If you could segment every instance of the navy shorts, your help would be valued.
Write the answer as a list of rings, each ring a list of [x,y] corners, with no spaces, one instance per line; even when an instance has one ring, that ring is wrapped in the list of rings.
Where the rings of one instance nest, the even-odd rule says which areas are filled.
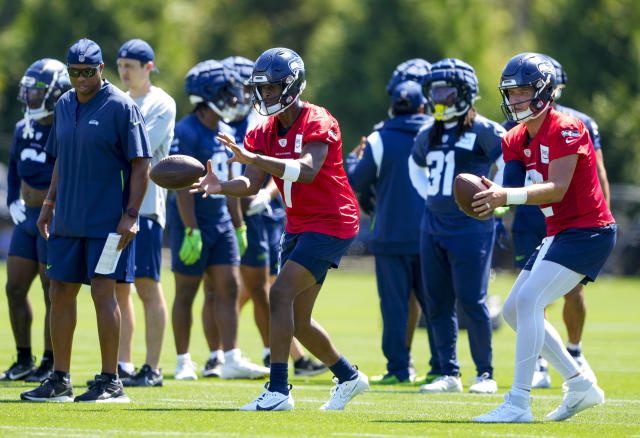
[[[37,220],[39,216],[41,207],[26,207],[26,220],[14,227],[12,235],[8,254],[12,256],[16,256],[36,261],[43,263],[47,263],[47,241],[41,236],[37,227]]]
[[[615,246],[617,231],[617,224],[611,224],[600,228],[575,228],[564,230],[554,236],[551,244],[543,259],[554,262],[585,276],[581,283],[585,284],[589,281],[594,281]],[[531,270],[540,250],[537,249],[526,264],[524,270]]]
[[[546,237],[546,229],[543,233],[534,232],[526,232],[512,231],[512,235],[514,250],[514,268],[523,269],[532,255],[541,244],[542,240]]]
[[[170,221],[169,229],[170,245],[172,260],[172,270],[184,275],[202,276],[207,267],[215,265],[229,265],[238,266],[240,262],[239,250],[234,228],[230,221],[205,229],[201,229],[202,237],[202,249],[200,258],[193,265],[186,265],[180,260],[179,253],[184,237],[184,228],[180,220]]]
[[[269,245],[266,224],[261,214],[254,215],[245,217],[245,221],[247,229],[247,248],[241,259],[240,264],[244,266],[257,267],[264,267],[268,266],[270,262],[269,257]]]
[[[267,231],[268,239],[269,252],[270,270],[269,275],[277,275],[280,266],[279,261],[281,248],[280,243],[285,227],[285,219],[276,220],[270,219],[265,219],[265,226]]]
[[[355,237],[347,239],[342,239],[329,235],[313,232],[306,232],[294,234],[285,231],[281,239],[280,266],[284,266],[287,260],[292,260],[303,266],[313,274],[318,284],[323,283],[330,268],[337,268],[342,257]]]
[[[163,233],[163,229],[159,223],[152,219],[147,217],[141,216],[139,220],[139,230],[135,237],[136,243],[135,266],[135,278],[149,278],[158,281],[160,280],[161,256]]]
[[[48,238],[47,251],[47,277],[65,282],[90,284],[90,279],[100,274],[94,272],[107,238],[79,238],[59,236],[52,234]],[[134,282],[135,260],[135,238],[121,252],[115,272],[104,276],[122,282],[130,283]]]

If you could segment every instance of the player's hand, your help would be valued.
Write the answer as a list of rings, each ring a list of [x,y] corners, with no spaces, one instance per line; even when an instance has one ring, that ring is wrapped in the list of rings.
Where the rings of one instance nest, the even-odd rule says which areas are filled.
[[[125,248],[128,244],[134,238],[137,233],[138,229],[137,218],[131,216],[125,213],[121,218],[117,227],[116,232],[121,236],[116,250],[121,250]]]
[[[271,200],[271,196],[268,190],[263,188],[259,190],[259,191],[252,201],[250,202],[248,207],[245,213],[246,216],[251,216],[260,213],[266,209],[271,215],[271,208],[270,204]]]
[[[235,228],[235,232],[239,248],[241,258],[244,254],[247,248],[248,244],[247,237],[247,232],[246,234],[247,229],[245,224],[243,224],[243,225],[237,228]]]
[[[196,193],[203,192],[202,198],[206,198],[209,194],[216,194],[221,192],[222,188],[220,182],[218,178],[213,171],[212,166],[212,162],[210,158],[207,162],[207,172],[205,176],[201,177],[193,184],[191,186],[189,193],[195,194]]]
[[[201,231],[199,229],[187,227],[185,230],[183,241],[179,253],[179,259],[186,265],[192,265],[200,258],[202,247]]]
[[[474,201],[470,204],[476,212],[481,216],[485,216],[492,213],[495,208],[504,206],[506,203],[506,192],[503,187],[495,183],[484,176],[482,176],[482,181],[489,187],[488,189],[475,194],[473,197]]]
[[[362,158],[364,151],[366,147],[367,138],[363,136],[364,137],[361,137],[360,143],[354,148],[352,152],[360,159]]]
[[[49,236],[49,226],[53,220],[54,212],[54,207],[46,204],[42,206],[37,222],[37,227],[42,237],[48,240]]]
[[[9,206],[10,215],[14,224],[17,225],[25,221],[26,219],[26,207],[23,199],[18,199],[13,201]]]
[[[237,162],[241,164],[251,164],[255,154],[246,150],[242,147],[238,146],[233,138],[229,135],[225,133],[219,133],[216,138],[226,147],[234,154],[233,157],[229,158],[226,163],[228,165],[233,162]]]

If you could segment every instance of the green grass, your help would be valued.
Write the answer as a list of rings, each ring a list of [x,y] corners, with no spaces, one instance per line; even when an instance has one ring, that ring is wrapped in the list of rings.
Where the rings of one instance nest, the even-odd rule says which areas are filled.
[[[486,396],[465,393],[456,395],[423,395],[417,389],[399,386],[378,388],[354,399],[343,412],[321,412],[316,409],[327,399],[331,383],[327,374],[311,378],[291,378],[296,408],[295,412],[257,413],[238,412],[234,409],[259,395],[263,382],[206,380],[179,382],[171,379],[175,364],[175,351],[171,329],[167,332],[161,364],[166,378],[163,388],[127,388],[132,403],[127,405],[35,404],[19,402],[19,393],[33,386],[20,382],[0,382],[0,435],[77,436],[274,436],[362,436],[379,437],[448,436],[547,437],[576,436],[611,437],[640,436],[640,305],[640,281],[636,278],[602,278],[587,288],[588,317],[582,347],[607,395],[607,404],[582,413],[563,423],[542,422],[544,415],[555,408],[561,400],[561,377],[552,370],[552,389],[533,391],[533,412],[537,423],[525,425],[476,425],[470,421],[473,416],[485,413],[499,404],[513,377],[515,335],[506,324],[493,336],[495,377],[499,384],[499,394]],[[385,365],[380,349],[381,326],[374,275],[367,272],[332,271],[317,302],[314,316],[328,331],[338,349],[369,376],[382,373]],[[71,373],[77,395],[84,391],[84,382],[101,368],[94,311],[88,290],[83,288],[78,298],[79,318],[75,336]],[[242,313],[239,342],[244,352],[256,362],[260,359],[261,345],[248,307]],[[0,296],[0,337],[0,367],[8,366],[13,360],[15,350],[8,320],[6,296]],[[201,293],[195,304],[191,348],[192,357],[202,366],[208,355],[199,317],[202,301]],[[40,356],[42,349],[43,306],[40,292],[35,286],[30,295],[34,310],[33,339],[34,353]],[[138,323],[135,339],[134,361],[139,367],[144,359],[144,330],[140,300],[134,297]],[[425,332],[419,329],[414,339],[413,356],[420,374],[425,372],[428,358]],[[476,375],[469,353],[466,332],[461,332],[458,349],[462,367],[463,381]],[[490,287],[491,292],[505,297],[514,278],[507,274],[500,274]],[[174,292],[171,272],[164,271],[163,278],[168,305],[172,305]],[[564,336],[560,302],[550,308],[552,322]],[[0,264],[0,283],[5,283],[5,266]]]

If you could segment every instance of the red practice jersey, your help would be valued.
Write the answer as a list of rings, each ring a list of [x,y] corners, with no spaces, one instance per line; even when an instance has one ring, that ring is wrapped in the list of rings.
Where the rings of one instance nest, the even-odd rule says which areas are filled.
[[[337,120],[324,108],[306,102],[296,121],[282,138],[278,136],[277,116],[269,117],[246,135],[244,141],[246,149],[280,159],[298,159],[305,144],[311,142],[321,142],[328,145],[328,153],[326,159],[312,183],[283,181],[280,177],[273,177],[285,203],[287,218],[286,230],[291,233],[315,232],[329,235],[344,239],[355,236],[359,228],[359,212],[355,196],[350,186],[343,166],[341,133]]]
[[[559,112],[551,107],[537,135],[527,144],[528,135],[526,125],[522,123],[510,130],[502,139],[503,156],[505,163],[512,160],[518,160],[524,163],[528,175],[534,183],[540,183],[548,180],[549,163],[555,159],[574,154],[579,156],[569,188],[561,202],[539,205],[546,218],[547,235],[552,236],[565,229],[574,228],[602,227],[615,221],[606,204],[597,173],[595,151],[587,129],[579,119]]]

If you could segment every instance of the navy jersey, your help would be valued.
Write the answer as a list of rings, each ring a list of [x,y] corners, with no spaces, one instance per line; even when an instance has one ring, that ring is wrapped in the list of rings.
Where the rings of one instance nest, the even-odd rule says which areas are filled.
[[[374,127],[373,133],[368,136],[366,147],[360,160],[352,153],[348,156],[346,164],[349,181],[355,192],[367,192],[370,186],[374,184],[376,197],[375,216],[370,235],[371,251],[376,254],[419,254],[419,243],[417,238],[424,207],[424,201],[413,186],[409,177],[408,161],[413,145],[414,137],[424,125],[431,122],[432,118],[423,114],[414,114],[399,116],[385,120]]]
[[[230,129],[221,123],[218,130],[211,130],[200,122],[196,114],[192,113],[176,124],[174,135],[169,154],[181,154],[194,157],[206,167],[207,161],[211,158],[213,171],[220,181],[228,181],[228,166],[226,162],[232,154],[216,139],[217,133]],[[226,196],[218,194],[209,195],[205,199],[197,193],[194,197],[196,218],[200,229],[204,229],[232,220],[228,211]],[[177,213],[175,194],[173,194],[170,202],[171,206],[170,213],[174,217]],[[233,133],[227,131],[228,135]]]
[[[253,129],[261,120],[261,116],[254,110],[249,112],[247,117],[240,121],[227,123],[227,124],[233,131],[236,144],[244,148],[244,138],[247,132]],[[284,204],[280,196],[277,196],[270,202],[271,212],[264,210],[260,214],[265,218],[274,221],[281,221],[286,217],[286,213]],[[235,176],[243,174],[246,167],[246,165],[235,162],[231,164]],[[264,188],[271,179],[271,175],[268,175],[263,185]]]
[[[46,146],[46,151],[57,159],[58,173],[57,194],[54,218],[52,224],[53,233],[60,236],[84,238],[104,238],[111,232],[115,232],[129,199],[131,161],[136,158],[150,158],[151,154],[148,136],[142,114],[131,98],[104,79],[100,90],[86,103],[80,104],[73,89],[61,96],[55,106],[54,121]]]
[[[431,219],[423,222],[430,232],[436,234],[456,234],[460,232],[492,232],[494,225],[492,219],[481,221],[469,217],[458,208],[453,195],[453,183],[455,176],[461,173],[471,173],[476,175],[489,177],[492,164],[502,155],[501,140],[505,132],[501,125],[478,114],[471,129],[456,139],[457,124],[453,123],[452,127],[445,129],[439,144],[430,145],[429,135],[434,124],[427,126],[419,132],[415,139],[412,156],[418,166],[427,168],[429,176],[425,206],[425,212]]]
[[[55,159],[44,150],[52,125],[43,125],[33,121],[29,121],[34,136],[30,138],[24,138],[23,133],[25,126],[26,120],[22,119],[16,124],[11,145],[8,167],[8,183],[7,206],[20,198],[21,181],[37,189],[47,189],[50,185]]]

